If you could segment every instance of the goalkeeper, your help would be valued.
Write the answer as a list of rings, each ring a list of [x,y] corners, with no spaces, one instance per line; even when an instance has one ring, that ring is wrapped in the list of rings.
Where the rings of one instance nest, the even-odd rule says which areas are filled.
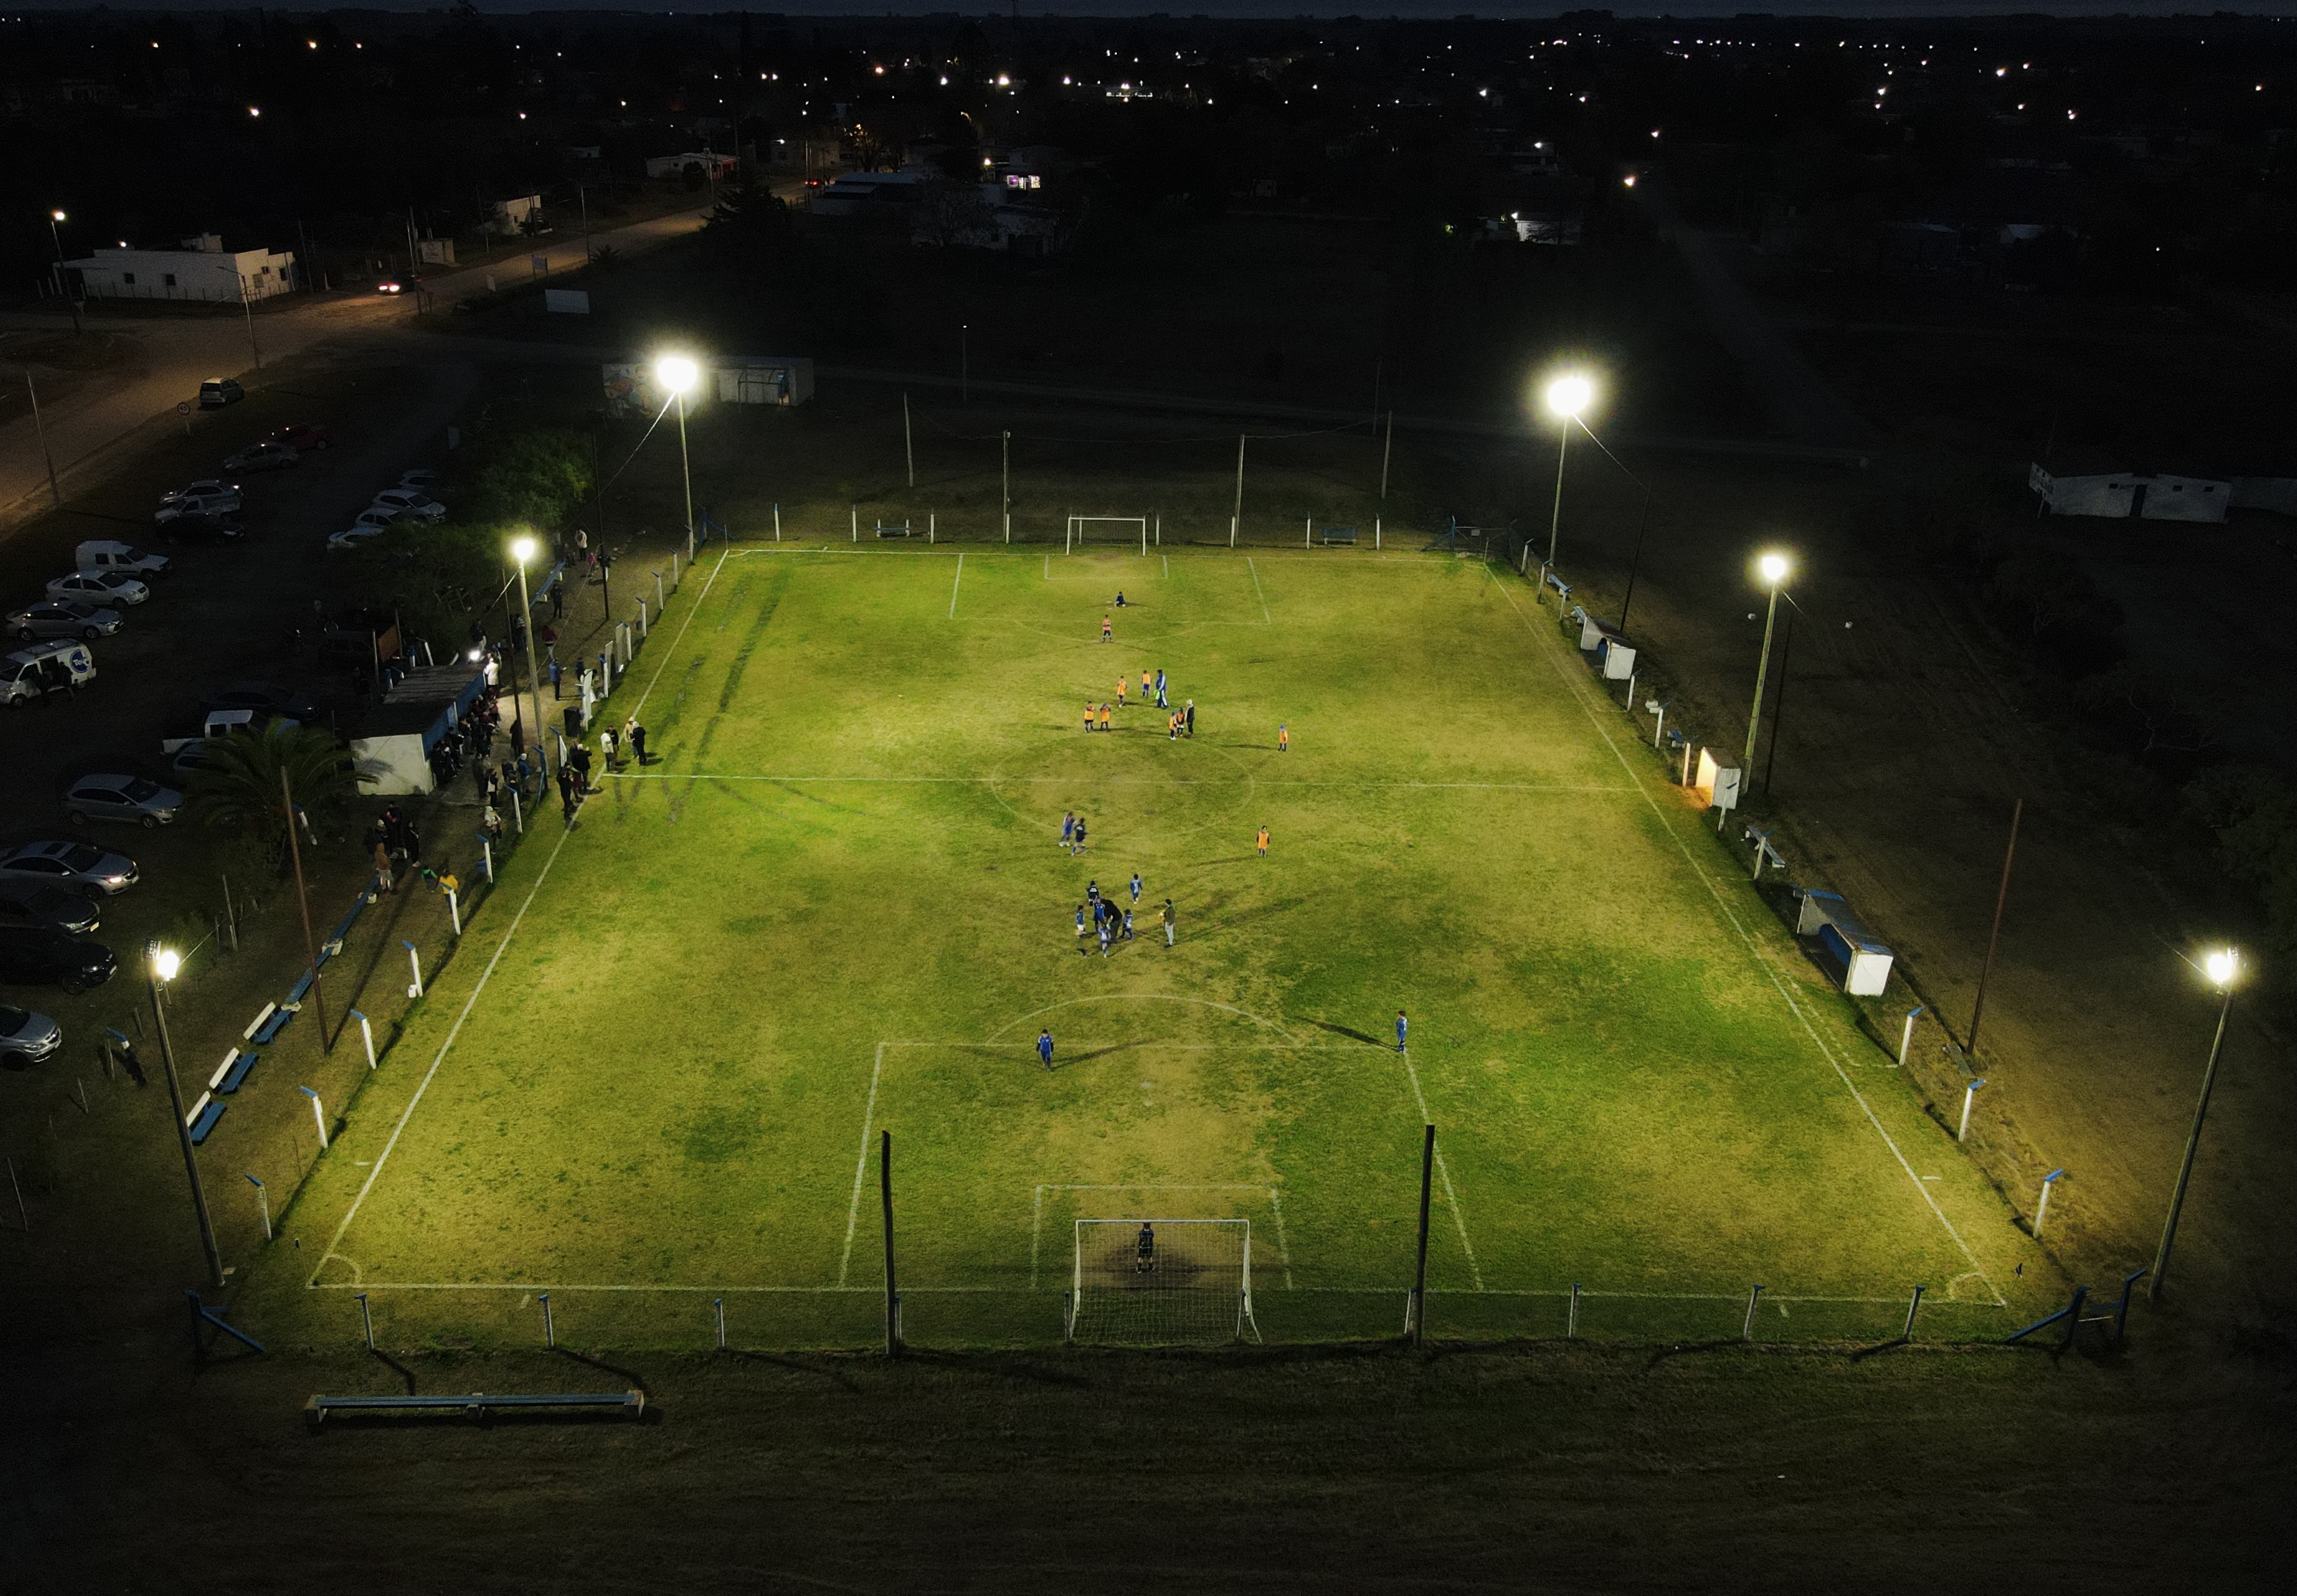
[[[1155,1267],[1156,1239],[1152,1223],[1144,1221],[1136,1237],[1136,1271],[1144,1272],[1153,1271]]]

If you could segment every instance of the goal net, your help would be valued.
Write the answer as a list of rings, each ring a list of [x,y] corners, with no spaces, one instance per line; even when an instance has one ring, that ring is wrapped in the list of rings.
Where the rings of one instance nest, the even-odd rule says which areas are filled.
[[[1148,516],[1092,516],[1069,515],[1064,552],[1090,544],[1123,543],[1138,546],[1143,555],[1148,553],[1151,522]]]
[[[1252,1312],[1249,1222],[1245,1220],[1123,1219],[1075,1221],[1075,1253],[1067,1335],[1074,1341],[1128,1344],[1221,1344],[1258,1335]]]

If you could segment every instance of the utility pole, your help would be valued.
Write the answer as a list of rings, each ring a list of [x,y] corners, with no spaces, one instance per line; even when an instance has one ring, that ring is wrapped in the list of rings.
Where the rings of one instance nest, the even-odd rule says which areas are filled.
[[[331,1052],[332,1040],[325,1020],[322,979],[311,926],[308,896],[301,863],[297,823],[299,817],[293,804],[287,770],[284,767],[280,772],[284,810],[287,826],[309,971],[317,1020],[322,1040],[323,1055]]]
[[[1002,500],[1003,539],[1009,545],[1011,541],[1010,496],[1009,491],[1009,430],[1001,432],[1000,449],[1000,474]]]
[[[1236,547],[1240,527],[1241,500],[1244,479],[1244,467],[1247,435],[1240,433],[1237,463],[1234,506],[1232,512],[1231,547]]]
[[[902,399],[904,430],[905,457],[907,467],[908,486],[913,489],[915,485],[913,439],[909,397],[905,391]]]
[[[171,977],[178,966],[177,956],[153,944],[146,947],[147,977],[176,1129],[185,1163],[211,1285],[218,1288],[226,1283],[190,1134],[181,1088],[166,1024],[160,984]]]

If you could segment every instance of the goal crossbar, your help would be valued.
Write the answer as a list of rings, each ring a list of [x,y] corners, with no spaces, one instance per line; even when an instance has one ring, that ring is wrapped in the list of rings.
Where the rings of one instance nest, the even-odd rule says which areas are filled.
[[[1065,553],[1073,552],[1074,548],[1093,539],[1091,528],[1114,525],[1137,529],[1141,554],[1148,553],[1151,519],[1148,515],[1083,515],[1072,514],[1067,517],[1065,536]],[[1128,533],[1125,540],[1132,541],[1132,535]]]
[[[1224,1343],[1258,1335],[1252,1307],[1250,1222],[1247,1219],[1133,1218],[1075,1220],[1073,1271],[1065,1329],[1066,1339],[1132,1344]]]

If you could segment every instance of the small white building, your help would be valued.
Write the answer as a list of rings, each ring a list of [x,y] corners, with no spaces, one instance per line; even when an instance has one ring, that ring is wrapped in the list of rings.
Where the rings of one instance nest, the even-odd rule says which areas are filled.
[[[2069,467],[2054,469],[2038,462],[2030,465],[2029,483],[2045,512],[2054,514],[2120,519],[2135,517],[2149,520],[2212,523],[2225,522],[2227,508],[2236,502],[2235,484],[2230,481]]]
[[[229,303],[266,299],[293,291],[294,253],[266,250],[225,251],[219,235],[207,234],[184,240],[177,250],[103,249],[86,258],[62,262],[62,268],[78,273],[84,294],[90,299],[144,299]]]
[[[697,167],[704,176],[725,179],[734,177],[737,163],[735,157],[703,150],[647,158],[646,163],[646,177],[653,178],[680,176],[689,166]]]
[[[712,355],[700,359],[701,380],[686,399],[689,415],[714,402],[788,407],[808,403],[814,392],[813,361],[809,358],[729,355]],[[650,416],[663,412],[671,396],[659,387],[652,360],[607,362],[602,367],[604,395],[610,407]]]

